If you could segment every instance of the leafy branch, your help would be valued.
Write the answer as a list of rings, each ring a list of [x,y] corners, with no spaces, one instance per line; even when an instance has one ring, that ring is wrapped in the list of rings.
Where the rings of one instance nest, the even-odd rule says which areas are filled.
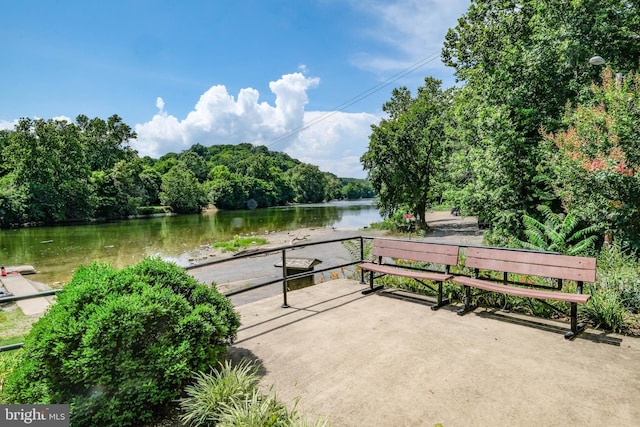
[[[527,237],[528,241],[517,240],[522,247],[529,249],[543,251],[557,252],[568,255],[575,255],[583,253],[593,248],[598,237],[595,233],[600,229],[597,225],[580,228],[580,220],[570,212],[565,215],[564,213],[557,214],[552,211],[550,207],[543,205],[537,207],[542,214],[544,223],[528,215],[523,215],[523,221],[525,228],[524,233]]]

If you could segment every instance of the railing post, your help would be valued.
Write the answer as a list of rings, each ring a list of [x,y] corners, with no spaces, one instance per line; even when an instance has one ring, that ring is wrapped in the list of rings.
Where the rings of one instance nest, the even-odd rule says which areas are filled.
[[[360,259],[361,261],[365,261],[364,258],[364,240],[363,236],[360,236]],[[361,269],[361,283],[364,283],[364,270]]]
[[[289,306],[287,302],[287,272],[286,253],[286,249],[282,249],[282,257],[283,279],[283,303],[281,307],[284,308],[288,308]]]

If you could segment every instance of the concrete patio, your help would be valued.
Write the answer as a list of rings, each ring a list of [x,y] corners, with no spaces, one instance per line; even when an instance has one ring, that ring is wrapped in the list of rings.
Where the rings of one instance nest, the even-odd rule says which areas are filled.
[[[464,316],[457,316],[454,305],[432,312],[430,299],[417,300],[395,290],[365,296],[360,293],[365,287],[357,281],[340,279],[289,293],[289,308],[281,308],[282,296],[276,296],[236,307],[243,318],[237,341],[230,350],[231,357],[257,359],[261,364],[262,384],[266,391],[271,385],[280,400],[289,404],[299,397],[298,409],[311,418],[325,418],[334,426],[433,426],[439,423],[444,427],[465,426],[636,426],[640,424],[640,340],[589,329],[573,341],[563,339],[568,323],[479,309]]]

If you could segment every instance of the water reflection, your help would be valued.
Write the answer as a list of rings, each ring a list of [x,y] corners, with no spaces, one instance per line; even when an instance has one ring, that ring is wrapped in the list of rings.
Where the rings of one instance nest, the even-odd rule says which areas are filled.
[[[95,260],[110,263],[118,268],[138,262],[147,256],[161,256],[178,260],[181,254],[203,245],[229,240],[236,235],[264,234],[273,231],[282,231],[305,227],[333,227],[339,229],[359,229],[381,220],[377,210],[370,201],[342,201],[323,204],[304,205],[252,210],[207,212],[199,215],[191,215],[138,219],[109,223],[97,223],[60,227],[42,227],[0,231],[1,265],[33,265],[40,273],[33,279],[46,283],[67,282],[78,266],[88,264]]]

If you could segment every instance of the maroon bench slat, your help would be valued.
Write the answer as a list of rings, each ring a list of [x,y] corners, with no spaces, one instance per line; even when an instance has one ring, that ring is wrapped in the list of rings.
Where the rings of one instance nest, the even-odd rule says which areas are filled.
[[[363,270],[372,271],[384,274],[393,275],[411,278],[415,278],[434,281],[444,281],[455,277],[451,274],[430,272],[424,271],[403,269],[403,268],[377,264],[373,263],[365,263],[360,265]]]
[[[596,258],[581,257],[510,250],[489,248],[468,248],[466,266],[483,270],[489,270],[562,279],[589,282],[594,282],[596,278]]]
[[[459,246],[455,245],[428,243],[424,242],[377,238],[373,240],[372,254],[377,258],[377,262],[366,262],[359,265],[363,272],[364,281],[364,271],[368,271],[370,275],[370,289],[363,293],[369,293],[384,287],[382,285],[374,289],[374,272],[384,275],[390,275],[411,278],[426,286],[432,287],[420,280],[432,281],[438,285],[437,290],[433,288],[437,293],[437,303],[430,308],[437,309],[449,303],[448,300],[443,299],[443,282],[454,277],[449,272],[449,267],[458,263]],[[417,261],[444,266],[446,271],[442,272],[405,268],[390,264],[390,259],[399,259]]]
[[[492,292],[502,293],[516,296],[547,300],[553,300],[565,302],[572,302],[584,304],[590,299],[590,295],[586,294],[570,293],[529,288],[523,288],[500,283],[460,276],[453,278],[453,282],[461,285],[470,286]]]
[[[372,255],[398,259],[407,259],[438,264],[451,265],[456,265],[458,261],[459,246],[428,243],[424,242],[395,240],[387,239],[374,239],[373,244]]]
[[[582,294],[582,288],[583,282],[596,282],[596,258],[570,256],[555,254],[492,248],[473,247],[467,249],[465,266],[474,269],[476,277],[456,277],[451,281],[461,285],[465,288],[464,307],[457,312],[462,315],[476,307],[471,302],[473,296],[470,289],[475,288],[487,291],[542,300],[550,300],[570,303],[571,330],[564,337],[572,339],[585,329],[586,325],[577,323],[577,304],[585,304],[590,300],[590,295]],[[514,283],[507,281],[505,275],[505,281],[478,278],[479,271],[491,271],[509,274],[509,273],[563,280],[571,280],[577,282],[577,293],[565,293],[560,289],[544,289],[529,287],[521,287]]]

